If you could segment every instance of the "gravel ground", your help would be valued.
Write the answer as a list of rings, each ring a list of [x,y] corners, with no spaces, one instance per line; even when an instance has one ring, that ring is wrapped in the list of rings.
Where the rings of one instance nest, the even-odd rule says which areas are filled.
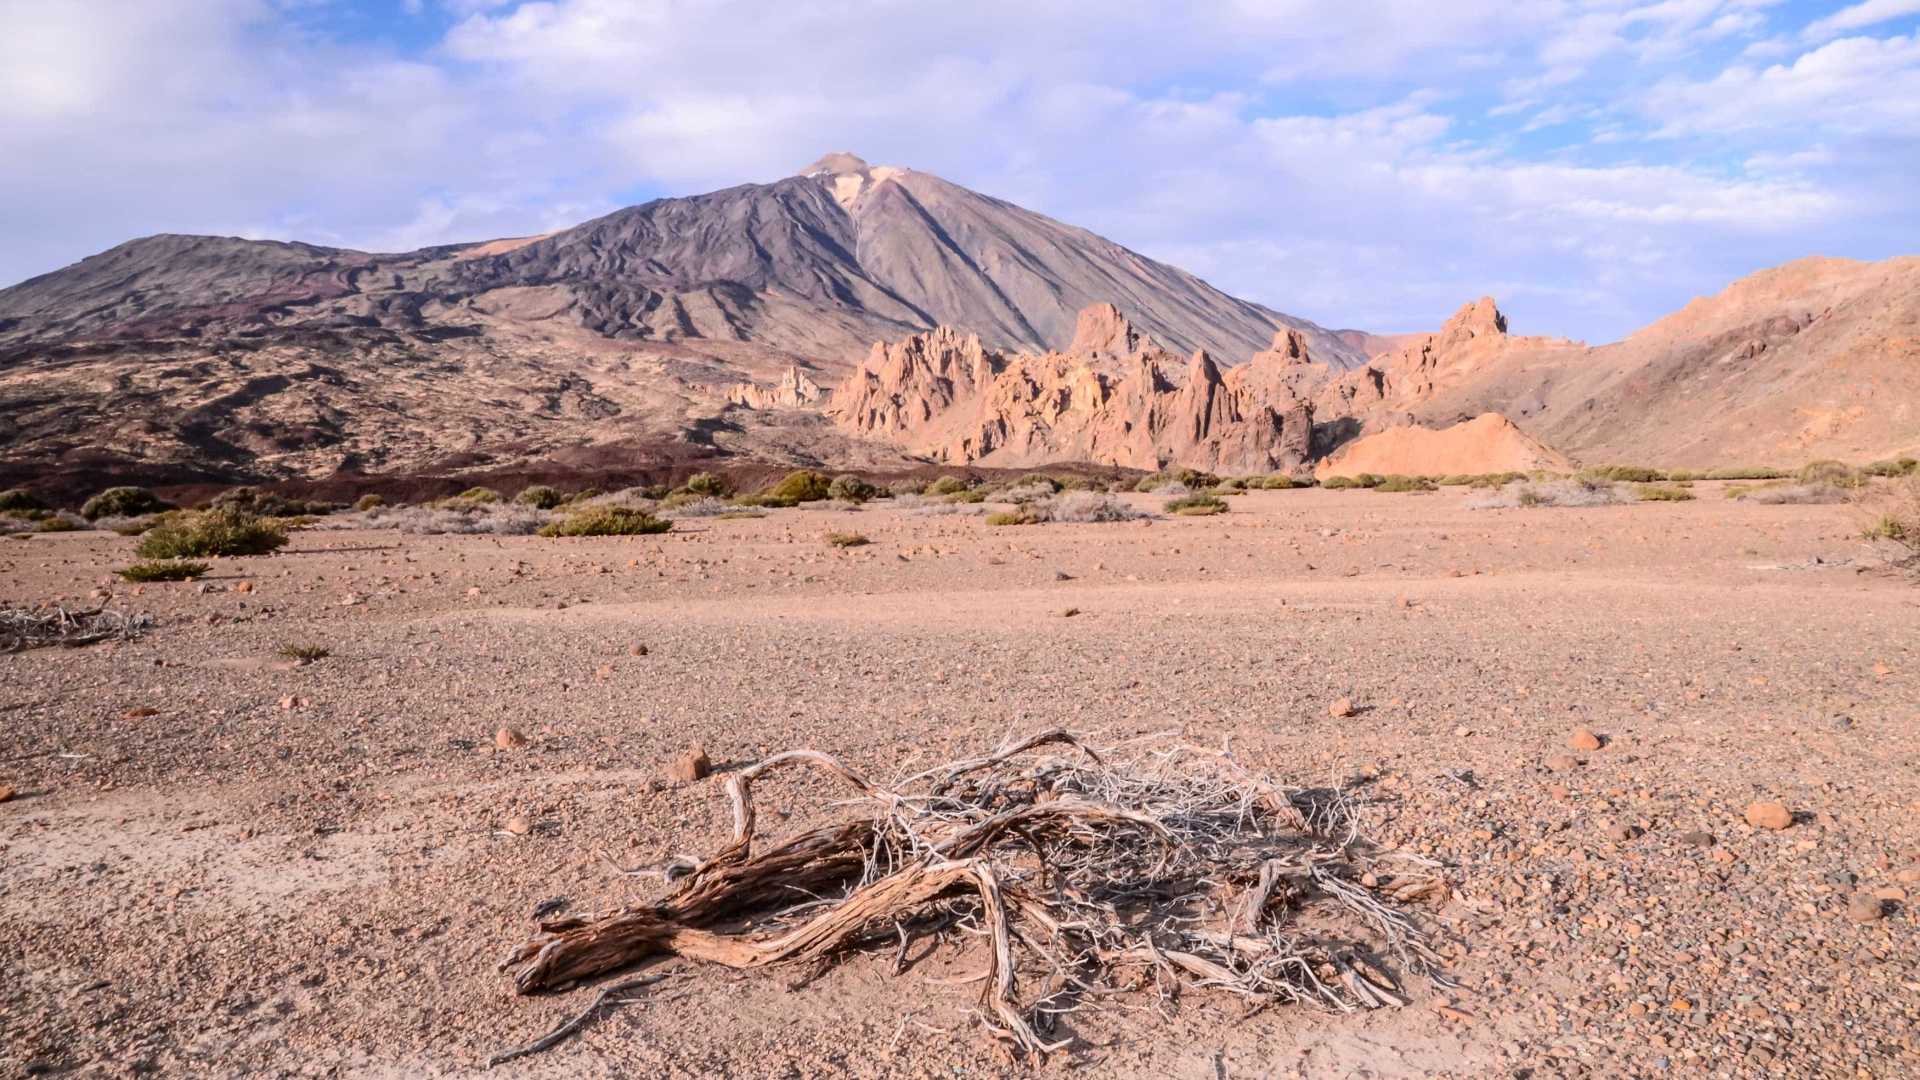
[[[1176,728],[1293,784],[1350,783],[1369,798],[1375,839],[1445,860],[1453,891],[1418,910],[1444,942],[1457,992],[1415,983],[1412,1007],[1342,1016],[1189,997],[1168,1014],[1140,999],[1072,1019],[1077,1046],[1034,1066],[1008,1064],[975,1021],[975,988],[941,984],[978,960],[945,950],[896,978],[891,956],[853,959],[800,989],[786,973],[681,972],[553,1051],[494,1071],[495,1076],[799,1076],[1902,1076],[1920,1073],[1920,958],[1912,897],[1920,885],[1920,589],[1863,542],[1848,507],[1735,504],[1704,483],[1695,502],[1574,509],[1469,510],[1467,492],[1268,491],[1238,497],[1225,517],[989,528],[977,517],[798,509],[751,520],[689,520],[667,536],[573,540],[306,530],[274,557],[221,561],[202,585],[110,585],[134,541],[96,532],[0,540],[0,601],[88,603],[96,590],[160,623],[140,642],[1,656],[0,1075],[463,1075],[583,1007],[590,993],[518,999],[494,966],[543,900],[599,911],[654,888],[609,867],[715,848],[727,825],[718,783],[671,784],[664,766],[696,742],[723,768],[782,748],[816,746],[883,778],[977,749],[1009,732],[1063,725],[1106,739]],[[1748,824],[1753,803],[1781,803],[1787,828]],[[310,664],[280,659],[286,644],[329,650]],[[802,780],[781,788],[795,808],[822,793]],[[863,532],[871,545],[834,549],[825,532]],[[525,747],[497,747],[500,727],[525,733]]]

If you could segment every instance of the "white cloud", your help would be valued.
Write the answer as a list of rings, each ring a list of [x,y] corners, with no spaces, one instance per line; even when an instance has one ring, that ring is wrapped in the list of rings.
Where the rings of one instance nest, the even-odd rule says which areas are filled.
[[[1828,136],[1843,135],[1875,138],[1920,137],[1920,35],[1885,38],[1852,37],[1833,41],[1796,58],[1792,63],[1761,68],[1732,66],[1708,81],[1671,80],[1656,87],[1648,97],[1648,110],[1663,121],[1660,133],[1665,136],[1767,132],[1798,127]]]
[[[1822,39],[1873,26],[1902,17],[1920,14],[1920,0],[1865,0],[1810,23],[1804,30],[1805,36],[1812,39]]]

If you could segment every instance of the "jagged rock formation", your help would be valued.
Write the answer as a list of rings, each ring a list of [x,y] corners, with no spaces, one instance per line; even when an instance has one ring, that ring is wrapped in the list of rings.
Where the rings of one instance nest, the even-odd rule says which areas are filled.
[[[848,432],[893,443],[914,454],[939,461],[1013,467],[1082,460],[1145,469],[1179,466],[1243,473],[1299,469],[1309,455],[1313,416],[1304,401],[1268,398],[1233,383],[1203,349],[1183,363],[1139,332],[1111,305],[1094,305],[1080,314],[1072,342],[1065,352],[1007,355],[985,348],[977,336],[944,327],[895,342],[876,344],[865,362],[844,381],[830,400],[826,411]]]
[[[1353,476],[1363,473],[1435,476],[1569,469],[1572,464],[1566,457],[1522,431],[1503,415],[1490,413],[1440,429],[1412,425],[1394,426],[1349,442],[1315,468],[1316,476]]]
[[[769,388],[750,382],[736,383],[727,390],[728,403],[751,409],[804,408],[820,403],[825,397],[824,390],[796,366],[788,366],[778,383]]]

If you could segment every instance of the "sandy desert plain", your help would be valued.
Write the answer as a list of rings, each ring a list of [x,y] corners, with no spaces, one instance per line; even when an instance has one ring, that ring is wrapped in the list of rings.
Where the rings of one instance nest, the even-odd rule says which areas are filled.
[[[456,1076],[580,1013],[593,989],[519,997],[496,963],[531,931],[533,910],[607,911],[660,890],[615,866],[720,847],[730,830],[723,780],[745,763],[796,746],[827,750],[872,778],[894,777],[1057,725],[1106,745],[1170,730],[1290,785],[1350,788],[1377,849],[1435,859],[1445,885],[1410,905],[1455,986],[1407,975],[1408,1006],[1348,1013],[1190,993],[1165,1006],[1144,990],[1061,1019],[1067,1050],[1016,1060],[983,1030],[978,943],[954,934],[895,973],[895,950],[880,946],[810,974],[683,963],[555,1048],[490,1071],[512,1076],[1893,1077],[1920,1074],[1920,952],[1912,897],[1920,887],[1920,592],[1846,505],[1754,505],[1702,481],[1693,500],[1581,508],[1474,509],[1475,491],[1268,490],[1235,495],[1223,516],[992,528],[978,515],[800,506],[752,518],[688,518],[666,535],[569,539],[313,527],[270,557],[220,559],[202,581],[131,586],[111,578],[136,541],[92,530],[0,540],[0,591],[11,602],[107,603],[158,617],[141,639],[0,658],[0,868],[0,1074]],[[833,808],[841,792],[801,776],[757,795],[763,826],[778,833]],[[669,763],[696,744],[712,756],[714,776],[676,783]],[[1754,803],[1782,803],[1786,828],[1749,824]],[[305,663],[279,655],[290,644],[327,652]],[[863,533],[867,546],[829,546],[833,531]]]

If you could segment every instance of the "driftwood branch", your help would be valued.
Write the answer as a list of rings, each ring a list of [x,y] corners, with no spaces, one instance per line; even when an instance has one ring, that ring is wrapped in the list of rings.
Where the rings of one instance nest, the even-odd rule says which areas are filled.
[[[670,862],[668,891],[658,899],[607,913],[546,920],[501,963],[521,994],[559,990],[653,958],[669,956],[741,970],[793,965],[815,974],[853,950],[891,950],[899,972],[914,937],[953,928],[979,935],[988,953],[979,981],[986,1023],[1019,1052],[1045,1055],[1071,1041],[1048,1036],[1060,1017],[1111,991],[1148,986],[1170,1001],[1182,990],[1220,992],[1263,1006],[1296,1001],[1344,1011],[1407,1003],[1398,983],[1365,957],[1383,953],[1409,973],[1430,973],[1437,960],[1417,923],[1392,897],[1443,894],[1427,866],[1398,876],[1361,854],[1358,807],[1342,792],[1290,790],[1250,774],[1227,755],[1180,745],[1130,745],[1126,759],[1055,729],[879,786],[830,755],[806,749],[776,754],[730,775],[725,786],[734,826],[728,843],[708,859]],[[767,845],[758,834],[754,785],[769,774],[792,766],[817,770],[851,791],[844,821],[816,826]],[[605,997],[548,1039],[564,1040]],[[1298,928],[1300,914],[1318,911],[1312,934]],[[1038,753],[1067,747],[1068,757]]]

